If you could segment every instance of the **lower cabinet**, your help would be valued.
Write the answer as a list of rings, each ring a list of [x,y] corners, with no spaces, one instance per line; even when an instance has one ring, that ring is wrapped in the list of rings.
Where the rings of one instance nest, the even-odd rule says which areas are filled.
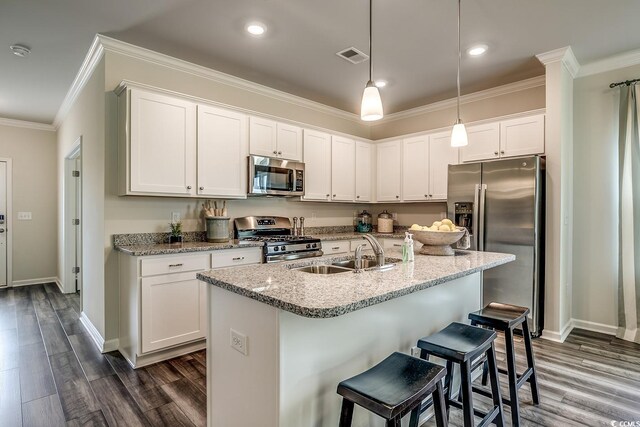
[[[336,240],[334,241],[322,241],[322,250],[325,255],[344,254],[350,252],[350,240]]]

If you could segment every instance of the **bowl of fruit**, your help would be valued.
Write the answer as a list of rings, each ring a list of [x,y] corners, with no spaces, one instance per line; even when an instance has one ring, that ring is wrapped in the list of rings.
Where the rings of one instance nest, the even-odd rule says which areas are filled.
[[[444,219],[440,221],[436,221],[430,226],[421,226],[415,223],[409,228],[409,232],[413,234],[415,240],[423,244],[420,253],[427,255],[438,255],[449,256],[454,255],[454,251],[451,245],[459,241],[465,235],[465,229],[461,227],[456,227],[450,219]]]

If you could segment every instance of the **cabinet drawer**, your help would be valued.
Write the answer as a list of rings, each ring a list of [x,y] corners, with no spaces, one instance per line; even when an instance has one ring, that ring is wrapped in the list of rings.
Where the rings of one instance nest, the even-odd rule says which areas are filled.
[[[322,241],[322,247],[323,253],[327,255],[336,254],[346,253],[350,251],[350,241],[346,240],[341,241]]]
[[[141,277],[163,274],[204,270],[209,269],[209,254],[203,253],[204,254],[174,256],[170,256],[155,258],[141,260]]]
[[[212,269],[242,265],[253,264],[258,264],[262,262],[262,248],[258,247],[251,248],[235,249],[216,251],[211,254],[212,260]]]
[[[384,239],[382,245],[383,243],[383,247],[385,250],[392,249],[397,249],[401,250],[403,242],[403,240],[401,239]]]
[[[350,250],[353,251],[360,245],[364,244],[365,245],[363,249],[363,251],[371,251],[372,249],[371,244],[367,241],[363,239],[358,239],[350,241]]]

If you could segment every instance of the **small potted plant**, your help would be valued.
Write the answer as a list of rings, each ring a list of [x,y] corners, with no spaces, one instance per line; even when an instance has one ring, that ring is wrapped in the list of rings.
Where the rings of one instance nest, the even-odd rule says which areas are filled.
[[[183,241],[182,230],[182,224],[179,220],[178,222],[173,222],[169,224],[170,226],[170,232],[169,243],[173,244],[174,243],[182,243]]]

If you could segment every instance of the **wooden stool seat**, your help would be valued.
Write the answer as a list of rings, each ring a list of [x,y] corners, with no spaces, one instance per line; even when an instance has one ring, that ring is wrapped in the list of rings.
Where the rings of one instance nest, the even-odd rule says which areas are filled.
[[[435,334],[420,339],[417,344],[419,348],[431,354],[442,358],[449,359],[459,362],[467,361],[474,358],[483,353],[489,348],[497,336],[495,332],[491,330],[473,327],[460,323],[454,322]]]
[[[438,424],[438,427],[443,427],[447,424],[444,415],[444,398],[441,380],[445,377],[446,371],[444,367],[401,353],[395,352],[375,366],[360,374],[343,381],[338,385],[337,393],[343,396],[343,403],[340,426],[350,426],[353,412],[354,403],[384,418],[389,426],[400,426],[400,419],[406,414],[414,410],[418,415],[423,400],[432,395],[434,406],[436,410],[436,422],[441,417],[444,424]],[[412,414],[411,425],[417,427],[418,418]]]
[[[512,328],[518,325],[524,321],[530,312],[528,308],[507,304],[492,302],[485,307],[475,312],[469,313],[469,318],[474,323],[479,325],[488,326],[499,330],[503,330],[506,328]]]

